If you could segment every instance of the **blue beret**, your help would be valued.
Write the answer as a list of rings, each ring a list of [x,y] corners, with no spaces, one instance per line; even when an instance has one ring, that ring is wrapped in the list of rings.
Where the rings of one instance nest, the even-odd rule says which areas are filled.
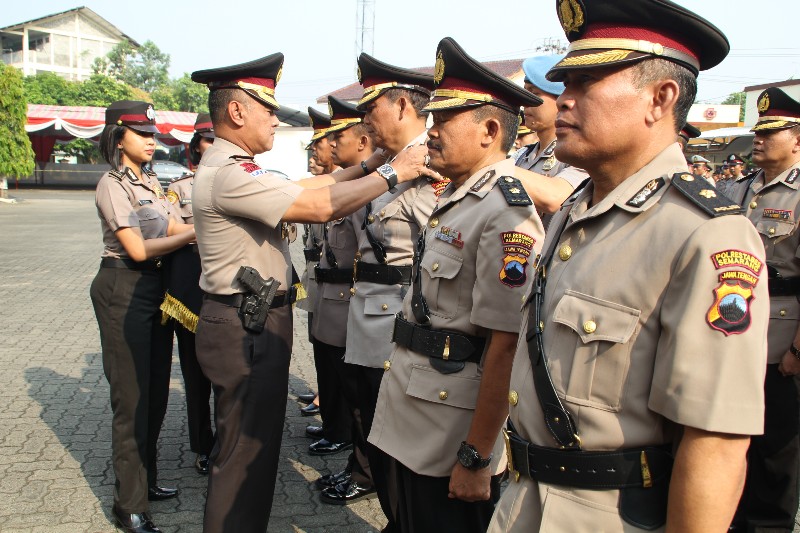
[[[557,63],[564,58],[564,55],[551,55],[547,56],[537,56],[524,60],[522,67],[527,81],[544,92],[558,96],[562,94],[565,88],[564,84],[560,82],[553,82],[549,81],[545,78],[545,74]]]

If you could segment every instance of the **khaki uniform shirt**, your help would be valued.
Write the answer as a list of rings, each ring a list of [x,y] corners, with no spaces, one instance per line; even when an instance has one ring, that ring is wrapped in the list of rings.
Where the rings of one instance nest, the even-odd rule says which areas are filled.
[[[543,309],[544,347],[555,390],[574,418],[585,450],[611,450],[674,443],[681,425],[731,434],[760,434],[763,429],[763,386],[766,364],[766,330],[769,307],[764,250],[757,233],[744,217],[735,215],[713,218],[672,185],[674,173],[688,174],[680,147],[675,143],[595,205],[589,205],[593,188],[591,183],[557,213],[550,228],[558,228],[563,217],[569,217],[562,235],[549,234],[544,250],[557,238],[556,252],[548,268]],[[619,518],[619,490],[585,490],[539,483],[523,477],[509,485],[495,511],[489,532],[640,531]],[[546,426],[534,387],[526,340],[529,308],[526,303],[511,378],[510,417],[521,437],[540,446],[557,447]]]
[[[184,223],[189,224],[193,224],[192,200],[192,189],[194,181],[194,174],[188,174],[171,182],[168,188],[166,196],[170,203],[177,208],[177,211],[180,215]]]
[[[352,282],[346,283],[318,283],[318,297],[315,303],[311,334],[316,340],[333,346],[346,347],[348,319]],[[327,238],[323,243],[323,251],[319,262],[320,268],[329,268],[352,269],[355,256],[358,249],[358,233],[365,215],[365,209],[361,208],[349,216],[327,223]],[[329,252],[336,261],[335,265],[329,261]]]
[[[288,290],[292,282],[287,224],[281,224],[281,218],[303,190],[300,186],[260,168],[243,149],[219,137],[204,154],[195,176],[192,197],[198,246],[202,265],[201,287],[205,292],[222,295],[243,292],[245,288],[233,280],[241,266],[254,267],[264,279],[271,277],[280,282],[279,290]]]
[[[126,168],[119,172],[107,172],[100,178],[96,190],[96,204],[103,234],[104,249],[101,256],[115,258],[128,258],[127,254],[115,234],[118,229],[129,227],[139,228],[145,240],[167,236],[169,218],[177,218],[174,210],[166,198],[154,174],[143,172],[140,180],[130,169]]]
[[[354,284],[354,294],[350,300],[345,362],[375,368],[382,368],[392,349],[391,340],[395,315],[401,310],[402,301],[408,289],[404,284],[388,285],[359,281]],[[386,264],[397,266],[411,266],[419,230],[427,223],[436,201],[436,190],[426,179],[420,179],[398,185],[395,192],[387,192],[371,202],[371,215],[366,218],[367,226],[376,240],[383,244],[386,252]],[[377,264],[378,262],[366,236],[366,230],[359,233],[358,249],[363,262]],[[426,130],[408,145],[419,144],[428,136]]]
[[[765,185],[763,171],[759,171],[748,188],[749,177],[743,177],[736,181],[730,189],[732,198],[740,202],[747,209],[746,214],[760,235],[766,251],[766,261],[768,265],[775,268],[782,278],[800,277],[800,232],[798,228],[800,209],[800,160],[779,175],[769,183]],[[800,304],[797,296],[770,296],[770,316],[768,336],[768,364],[777,364],[793,342],[800,320]]]
[[[543,244],[544,231],[533,206],[509,206],[496,182],[504,176],[513,176],[513,161],[507,159],[478,171],[456,190],[452,184],[446,188],[425,230],[425,248],[421,263],[422,292],[430,309],[431,327],[485,338],[491,330],[517,332],[520,324],[519,304],[532,278],[532,262]],[[388,370],[384,375],[369,441],[418,474],[439,477],[449,476],[457,460],[456,453],[469,432],[483,372],[477,363],[467,362],[463,370],[452,374],[443,374],[432,368],[427,357],[395,345]],[[502,437],[499,432],[490,468],[496,473],[504,462]],[[404,319],[414,322],[410,290],[403,303]]]
[[[543,150],[538,142],[533,145],[521,149],[516,158],[515,162],[516,166],[545,176],[561,178],[568,182],[573,190],[585,180],[588,176],[585,171],[557,160],[554,153],[556,145],[556,139]],[[539,213],[545,229],[548,227],[553,215],[551,214]]]
[[[305,270],[300,280],[306,292],[306,297],[298,301],[296,306],[300,309],[313,314],[318,296],[317,286],[314,269],[319,261],[306,261],[306,265]],[[323,235],[322,224],[309,224],[309,229],[305,244],[305,249],[310,249],[320,247],[323,239]]]

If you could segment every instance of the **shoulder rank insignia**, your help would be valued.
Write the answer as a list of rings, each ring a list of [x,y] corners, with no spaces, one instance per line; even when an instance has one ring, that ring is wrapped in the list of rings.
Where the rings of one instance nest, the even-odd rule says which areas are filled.
[[[519,179],[509,176],[501,176],[497,182],[508,204],[514,206],[525,206],[532,205],[532,201],[522,185]]]
[[[149,168],[145,168],[144,171],[148,176],[152,177],[156,177],[157,175],[157,173],[153,171],[153,170]]]
[[[800,174],[800,169],[796,168],[794,168],[788,175],[784,181],[788,184],[794,184]]]
[[[662,177],[650,181],[631,198],[626,204],[632,207],[640,207],[660,189],[665,185],[665,181]]]
[[[113,178],[119,181],[121,181],[122,180],[124,176],[124,172],[121,171],[116,169],[112,169],[109,171],[109,175]]]
[[[743,208],[723,194],[715,190],[703,179],[688,173],[677,173],[672,176],[672,185],[689,199],[693,203],[699,207],[705,212],[713,217],[734,214],[741,214],[744,212]]]
[[[473,192],[478,192],[496,173],[494,169],[488,171],[474,184],[469,188]]]

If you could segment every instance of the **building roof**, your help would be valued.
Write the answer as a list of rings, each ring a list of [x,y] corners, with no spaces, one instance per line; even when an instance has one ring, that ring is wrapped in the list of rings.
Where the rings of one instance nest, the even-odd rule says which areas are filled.
[[[514,77],[522,72],[522,65],[524,59],[516,59],[482,62],[482,64],[491,70],[507,78]],[[318,103],[327,103],[327,96],[334,96],[342,100],[350,101],[359,100],[363,93],[363,89],[361,85],[356,82],[321,96],[317,100]],[[427,74],[434,74],[434,66],[427,66],[410,69],[412,70]]]
[[[771,87],[784,87],[791,86],[800,85],[800,80],[786,80],[786,81],[763,84],[745,87],[744,90],[745,92],[758,91],[764,90]]]
[[[128,40],[134,46],[138,48],[140,44],[107,20],[96,13],[89,8],[81,6],[64,11],[52,14],[0,28],[0,32],[7,31],[22,31],[23,27],[41,21],[58,17],[75,12],[79,12],[112,34],[116,35],[121,39]]]

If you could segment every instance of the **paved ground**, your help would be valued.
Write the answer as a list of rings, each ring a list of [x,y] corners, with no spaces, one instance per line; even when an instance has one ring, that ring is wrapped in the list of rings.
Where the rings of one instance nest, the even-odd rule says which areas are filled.
[[[0,334],[0,529],[1,533],[110,532],[116,530],[109,519],[114,478],[110,463],[110,409],[107,383],[102,373],[98,330],[87,291],[100,263],[101,237],[92,192],[27,190],[11,193],[24,201],[14,205],[0,203],[0,308],[3,318]],[[322,504],[310,483],[320,475],[343,467],[345,453],[328,458],[310,457],[306,452],[310,440],[304,437],[305,426],[311,419],[301,417],[293,395],[315,387],[311,350],[305,335],[305,313],[296,309],[295,346],[290,372],[290,399],[287,408],[279,475],[269,532],[375,532],[384,524],[377,500],[362,501],[344,508]],[[153,503],[151,509],[158,525],[167,533],[200,533],[207,480],[195,473],[186,429],[182,379],[175,352],[169,409],[161,437],[159,464],[160,482],[181,488],[181,495],[174,500]],[[301,254],[296,250],[295,264],[302,267]]]

